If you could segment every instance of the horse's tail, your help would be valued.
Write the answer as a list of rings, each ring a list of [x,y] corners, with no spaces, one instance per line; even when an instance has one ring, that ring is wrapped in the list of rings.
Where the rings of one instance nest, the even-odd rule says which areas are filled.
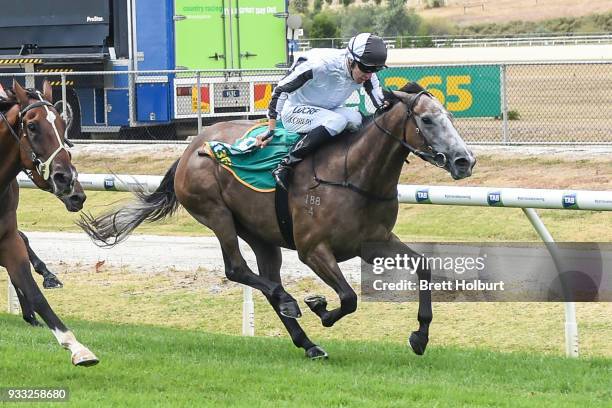
[[[174,179],[179,160],[177,160],[166,173],[159,186],[153,193],[135,192],[136,200],[119,209],[94,218],[91,214],[82,214],[80,219],[76,222],[99,247],[111,247],[123,241],[130,235],[132,231],[144,221],[151,222],[160,220],[174,213],[179,206],[174,187]]]

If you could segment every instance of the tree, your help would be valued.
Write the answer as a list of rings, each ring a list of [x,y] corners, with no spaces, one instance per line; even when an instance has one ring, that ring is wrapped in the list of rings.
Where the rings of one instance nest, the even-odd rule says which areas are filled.
[[[298,13],[302,14],[306,14],[308,11],[309,1],[307,0],[292,0],[291,3],[292,8]]]
[[[370,32],[374,31],[374,24],[375,16],[382,12],[382,8],[370,5],[367,5],[362,7],[353,7],[344,11],[343,10],[340,28],[342,37],[350,37],[362,32]]]
[[[376,17],[374,26],[377,33],[382,36],[394,36],[413,35],[417,33],[421,23],[421,18],[412,11],[408,13],[405,7],[406,0],[389,0],[387,8],[385,9]]]
[[[338,26],[335,16],[330,13],[321,13],[316,15],[313,19],[312,25],[308,34],[308,37],[313,38],[334,38],[338,37],[339,33]]]
[[[313,10],[313,14],[317,14],[321,12],[323,5],[323,0],[314,0]]]

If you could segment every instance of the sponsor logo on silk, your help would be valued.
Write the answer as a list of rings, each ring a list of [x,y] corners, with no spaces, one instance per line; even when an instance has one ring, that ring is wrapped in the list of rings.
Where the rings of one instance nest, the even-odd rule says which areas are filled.
[[[312,107],[304,106],[301,106],[294,108],[293,113],[298,113],[310,115],[314,114],[320,111],[320,109]]]
[[[422,190],[417,190],[416,193],[416,201],[419,203],[431,203],[429,196],[429,191],[428,189],[424,189]]]
[[[576,194],[574,193],[567,193],[569,194],[564,194],[562,198],[562,202],[563,208],[579,209],[577,202]]]
[[[501,197],[501,192],[497,191],[495,192],[491,192],[487,194],[487,201],[490,206],[502,206],[503,204]]]

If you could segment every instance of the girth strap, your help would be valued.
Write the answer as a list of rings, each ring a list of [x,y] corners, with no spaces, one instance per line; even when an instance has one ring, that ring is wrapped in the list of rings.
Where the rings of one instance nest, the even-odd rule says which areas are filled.
[[[296,249],[296,247],[293,235],[293,224],[288,199],[288,192],[277,185],[275,193],[275,207],[278,224],[282,235],[289,249]]]

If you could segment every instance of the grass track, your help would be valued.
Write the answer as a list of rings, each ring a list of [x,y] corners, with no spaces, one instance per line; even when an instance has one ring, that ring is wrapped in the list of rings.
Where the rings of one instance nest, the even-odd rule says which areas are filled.
[[[305,360],[300,352],[283,340],[262,338],[246,338],[209,334],[204,332],[144,326],[73,322],[72,326],[81,341],[89,346],[101,360],[101,365],[87,369],[70,367],[68,352],[61,350],[48,330],[29,328],[17,317],[0,314],[0,386],[24,386],[69,387],[70,403],[61,406],[190,406],[331,406],[398,406],[482,407],[486,406],[509,407],[535,406],[540,407],[607,406],[612,396],[611,360],[602,358],[572,360],[567,358],[518,353],[505,354],[473,349],[431,348],[424,357],[417,357],[405,347],[390,343],[331,341],[325,346],[332,357],[329,361],[313,362]]]

